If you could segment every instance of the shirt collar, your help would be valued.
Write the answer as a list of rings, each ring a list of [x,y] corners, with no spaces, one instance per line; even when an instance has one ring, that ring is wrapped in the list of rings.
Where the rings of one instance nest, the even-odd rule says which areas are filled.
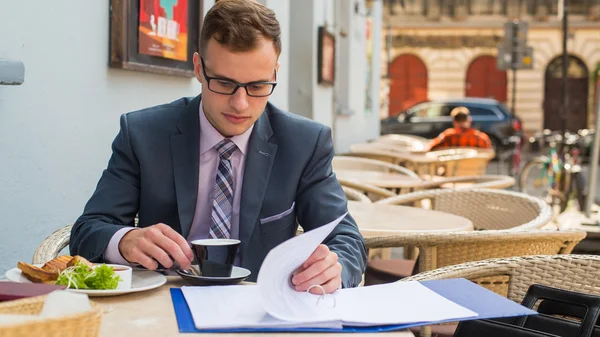
[[[201,100],[199,107],[200,135],[200,155],[212,149],[221,141],[225,138],[220,132],[215,129],[206,117],[203,109],[203,105]],[[242,134],[230,138],[241,152],[245,156],[246,156],[248,148],[249,139],[254,126],[254,123],[249,129]]]

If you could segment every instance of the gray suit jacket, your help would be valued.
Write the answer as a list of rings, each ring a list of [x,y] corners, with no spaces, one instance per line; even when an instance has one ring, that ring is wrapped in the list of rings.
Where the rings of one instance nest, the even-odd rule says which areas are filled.
[[[93,195],[73,227],[70,239],[70,251],[72,255],[78,254],[96,262],[102,261],[105,249],[114,233],[125,226],[133,226],[135,215],[139,216],[139,228],[164,222],[186,237],[190,230],[197,201],[199,160],[199,112],[200,95],[192,99],[183,98],[171,103],[125,114],[121,118],[121,128],[112,146],[113,153]],[[347,200],[330,166],[334,154],[330,129],[313,121],[280,110],[269,103],[265,112],[257,121],[250,136],[241,196],[239,231],[241,265],[252,272],[250,279],[255,280],[266,254],[274,247],[295,235],[298,222],[306,232],[329,222],[347,211]],[[343,270],[343,287],[353,287],[360,283],[366,260],[364,241],[352,217],[348,215],[325,241],[329,248],[338,254]],[[294,209],[285,216],[275,216],[288,213],[294,203]]]

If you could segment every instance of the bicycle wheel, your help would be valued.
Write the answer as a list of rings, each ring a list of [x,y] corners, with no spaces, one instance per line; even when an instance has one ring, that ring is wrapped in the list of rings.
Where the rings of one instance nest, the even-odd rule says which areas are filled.
[[[521,192],[545,199],[548,195],[548,192],[551,187],[550,184],[550,179],[548,170],[549,160],[545,157],[536,157],[527,163],[523,168],[519,177],[519,187]]]

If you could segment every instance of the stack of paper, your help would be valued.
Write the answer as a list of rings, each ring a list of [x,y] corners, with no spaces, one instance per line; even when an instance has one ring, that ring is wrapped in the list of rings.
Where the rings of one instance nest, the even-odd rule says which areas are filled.
[[[420,322],[435,322],[449,320],[458,320],[478,316],[476,313],[449,300],[417,282],[400,282],[376,286],[342,289],[332,294],[324,296],[295,291],[290,282],[293,271],[300,267],[318,246],[345,216],[344,215],[328,224],[293,238],[274,248],[266,257],[259,272],[256,285],[219,286],[211,287],[183,287],[182,291],[197,329],[204,330],[247,328],[323,328],[340,329],[345,326],[374,326],[406,324]]]

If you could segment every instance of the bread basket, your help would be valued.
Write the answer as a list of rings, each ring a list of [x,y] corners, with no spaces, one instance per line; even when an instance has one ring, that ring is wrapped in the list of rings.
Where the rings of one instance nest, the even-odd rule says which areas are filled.
[[[102,309],[94,302],[90,301],[92,309],[89,311],[65,316],[12,324],[0,324],[0,336],[5,337],[27,337],[31,336],[40,337],[97,337],[99,333],[102,315]],[[40,313],[43,307],[46,296],[33,297],[0,303],[0,314],[24,314],[35,315]]]

